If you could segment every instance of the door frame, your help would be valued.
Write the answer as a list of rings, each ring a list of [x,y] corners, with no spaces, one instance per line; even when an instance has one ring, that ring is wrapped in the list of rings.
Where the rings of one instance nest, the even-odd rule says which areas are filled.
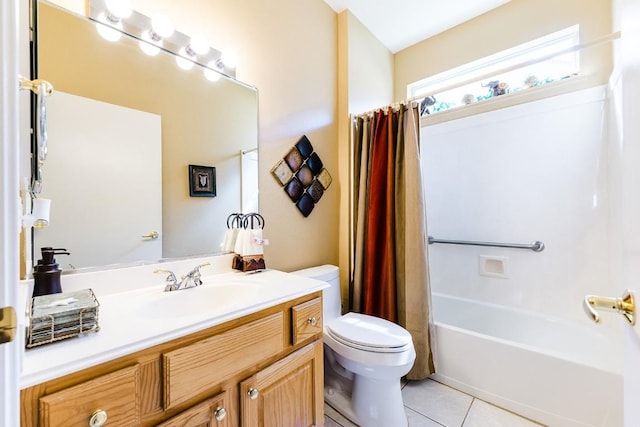
[[[640,108],[638,97],[640,89],[640,54],[637,49],[640,38],[640,0],[620,0],[616,11],[619,16],[622,33],[618,64],[621,70],[622,143],[620,149],[621,164],[620,221],[624,229],[621,244],[620,273],[621,287],[634,290],[636,294],[636,300],[640,295],[640,253],[636,247],[640,238],[640,175],[637,171],[640,160],[640,124],[637,120],[637,113]],[[624,341],[624,425],[630,427],[638,425],[640,418],[640,407],[637,402],[640,397],[640,325],[631,328],[625,324],[623,333]]]
[[[20,11],[18,0],[2,0],[0,4],[0,49],[3,65],[0,69],[0,175],[2,184],[0,193],[0,307],[11,306],[16,308],[18,304],[19,260],[19,187],[20,151],[19,96],[18,82],[20,65],[19,61]],[[18,328],[15,341],[0,346],[0,364],[2,370],[1,393],[3,397],[0,402],[0,424],[6,426],[18,426],[20,417],[19,383],[21,369],[20,350],[21,335]]]

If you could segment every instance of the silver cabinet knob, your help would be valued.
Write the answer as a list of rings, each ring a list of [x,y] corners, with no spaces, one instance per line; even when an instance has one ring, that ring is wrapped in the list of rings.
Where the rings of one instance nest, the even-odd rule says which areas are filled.
[[[316,326],[318,322],[318,319],[314,316],[309,318],[308,317],[308,321],[309,325],[314,326]]]
[[[91,416],[89,422],[89,426],[92,427],[99,427],[103,426],[106,422],[108,417],[106,411],[99,409],[95,411],[94,411]]]
[[[255,388],[250,388],[248,392],[248,395],[251,400],[255,400],[257,399],[259,394],[259,390]]]
[[[147,234],[142,236],[142,238],[155,239],[153,240],[158,239],[159,235],[160,234],[156,231],[151,231],[151,232]]]
[[[219,407],[215,410],[214,414],[215,418],[217,421],[221,421],[225,418],[227,413],[225,408],[223,407]]]

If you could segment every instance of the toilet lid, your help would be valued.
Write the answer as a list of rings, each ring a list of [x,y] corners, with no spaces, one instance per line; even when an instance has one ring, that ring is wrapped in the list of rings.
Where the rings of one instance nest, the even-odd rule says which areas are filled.
[[[396,353],[406,351],[413,345],[411,336],[408,331],[396,324],[386,320],[372,316],[356,313],[348,313],[330,322],[326,327],[328,333],[335,339],[343,344],[353,348],[374,352]]]

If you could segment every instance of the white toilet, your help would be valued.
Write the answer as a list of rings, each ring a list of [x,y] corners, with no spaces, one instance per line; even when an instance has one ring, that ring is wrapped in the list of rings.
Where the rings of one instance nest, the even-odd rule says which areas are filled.
[[[355,423],[364,427],[388,426],[399,427],[408,425],[402,398],[400,379],[409,372],[414,363],[416,354],[410,334],[403,328],[396,324],[380,318],[356,313],[341,314],[341,300],[338,268],[330,264],[292,272],[294,274],[321,280],[327,283],[331,286],[323,291],[323,297],[325,372],[325,401],[335,409]]]

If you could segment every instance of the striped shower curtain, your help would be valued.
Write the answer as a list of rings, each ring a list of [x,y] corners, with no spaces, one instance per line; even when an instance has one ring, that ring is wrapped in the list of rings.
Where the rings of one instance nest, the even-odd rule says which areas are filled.
[[[426,218],[420,169],[419,148],[419,115],[417,106],[398,105],[355,117],[353,121],[353,236],[353,258],[349,293],[351,310],[380,317],[398,323],[411,333],[417,355],[415,364],[407,377],[411,379],[422,379],[434,372],[430,338],[430,295],[428,271]]]

